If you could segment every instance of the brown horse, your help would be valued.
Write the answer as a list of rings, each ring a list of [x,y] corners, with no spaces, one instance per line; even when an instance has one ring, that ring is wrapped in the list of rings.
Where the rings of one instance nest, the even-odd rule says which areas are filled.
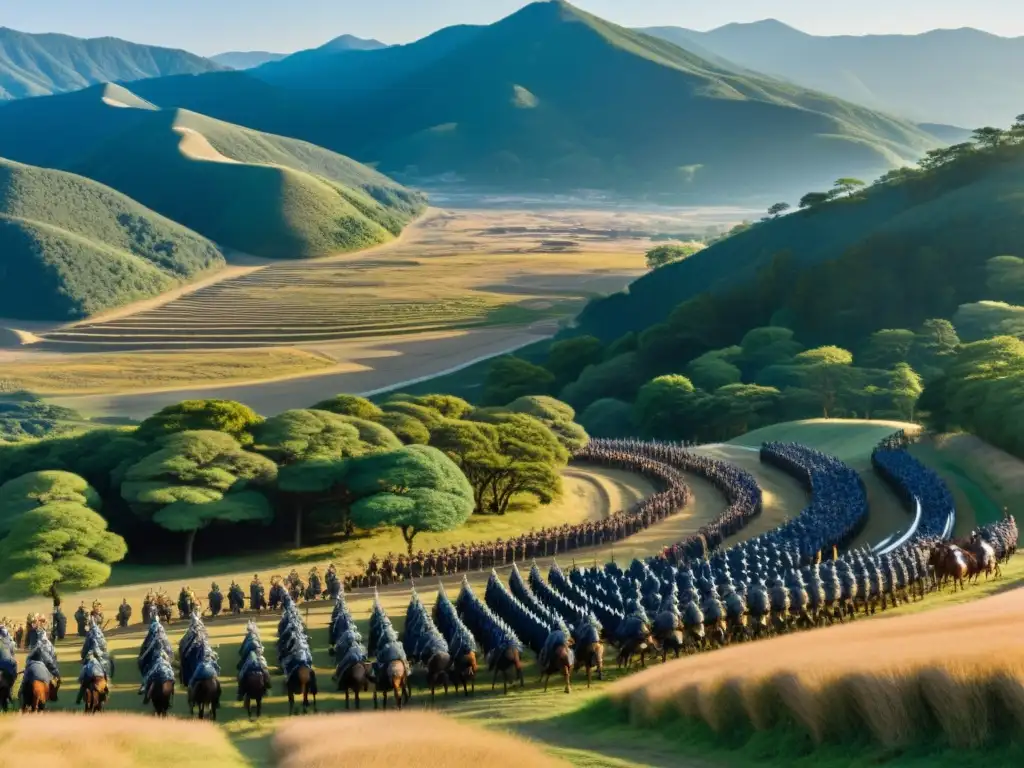
[[[571,690],[571,675],[574,667],[570,659],[570,644],[559,644],[553,649],[541,670],[541,675],[544,681],[544,690],[547,691],[550,677],[553,674],[561,673],[565,683],[564,692],[568,694]]]
[[[439,685],[443,686],[444,692],[447,696],[449,685],[449,679],[448,670],[451,665],[451,658],[448,653],[440,652],[432,655],[428,660],[426,665],[427,683],[431,693],[431,702],[434,702],[436,688]]]
[[[976,584],[981,573],[985,573],[987,582],[990,576],[997,578],[1002,575],[1000,565],[994,547],[976,534],[966,544],[965,548],[975,559],[974,568],[970,576]]]
[[[262,671],[250,671],[239,682],[240,691],[249,720],[253,720],[252,703],[255,700],[256,710],[256,719],[260,718],[262,713],[262,700],[270,691],[270,686]]]
[[[383,709],[386,710],[387,706],[388,693],[392,693],[397,707],[400,711],[411,697],[411,692],[408,677],[408,666],[401,660],[394,660],[384,669],[377,673],[374,697],[374,708],[377,709],[377,696],[378,692],[383,694]]]
[[[195,709],[198,705],[200,720],[204,719],[206,708],[209,707],[210,719],[215,721],[222,691],[220,682],[216,677],[197,681],[188,688],[188,703],[191,715],[195,717]]]
[[[22,702],[21,712],[44,712],[47,702],[57,702],[61,679],[53,678],[49,683],[39,680],[24,680],[21,696]]]
[[[929,565],[934,569],[936,581],[939,588],[943,586],[947,579],[952,580],[954,593],[959,584],[960,590],[964,589],[964,580],[972,570],[972,562],[976,562],[973,555],[954,544],[940,544],[932,550],[929,560]]]
[[[470,687],[475,694],[475,681],[478,665],[475,651],[471,651],[461,656],[453,658],[448,671],[448,676],[457,691],[460,684],[463,688],[465,697],[469,697]]]
[[[151,683],[144,697],[143,704],[152,702],[155,714],[159,717],[166,717],[173,703],[173,698],[175,685],[173,680],[168,680],[164,681]]]
[[[492,691],[494,690],[499,672],[503,675],[503,689],[506,696],[508,690],[509,672],[513,674],[513,680],[519,679],[521,689],[526,686],[523,674],[523,667],[518,647],[510,646],[502,652],[495,651],[490,654],[489,661],[489,669],[493,670]]]
[[[574,671],[578,671],[581,667],[586,669],[587,688],[591,688],[592,670],[596,668],[598,680],[603,680],[603,659],[604,649],[603,644],[599,641],[594,642],[581,645],[576,655]]]
[[[303,714],[307,714],[311,695],[314,714],[317,712],[316,698],[317,690],[315,671],[304,665],[294,670],[287,682],[287,689],[289,704],[289,715],[295,715],[295,697],[301,694]]]
[[[628,669],[631,664],[634,655],[638,655],[640,660],[641,667],[646,669],[646,656],[649,651],[656,650],[656,644],[652,635],[649,634],[645,637],[633,637],[626,640],[620,648],[617,659],[619,668],[624,667]]]
[[[82,692],[81,697],[84,701],[86,714],[92,714],[101,712],[109,696],[109,690],[107,678],[103,676],[97,676],[85,681],[82,685]]]
[[[0,670],[0,711],[5,713],[9,711],[9,706],[11,699],[11,693],[15,679],[6,672]]]
[[[370,683],[373,682],[371,678],[371,664],[367,662],[357,662],[348,668],[338,680],[337,691],[345,690],[346,711],[350,706],[350,693],[354,694],[356,711],[360,709],[360,692],[368,692]]]

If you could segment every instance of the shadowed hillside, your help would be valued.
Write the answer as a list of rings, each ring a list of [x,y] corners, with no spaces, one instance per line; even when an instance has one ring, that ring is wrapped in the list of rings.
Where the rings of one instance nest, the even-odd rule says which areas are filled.
[[[0,303],[4,316],[37,320],[69,320],[158,294],[224,264],[224,258],[214,244],[100,183],[68,173],[32,167],[0,159]]]
[[[107,81],[129,81],[155,77],[216,71],[221,65],[185,51],[137,44],[114,38],[82,39],[60,34],[30,34],[0,27],[0,101],[72,91]]]
[[[378,173],[347,158],[308,143],[253,131],[184,110],[161,110],[119,86],[102,86],[74,94],[15,103],[4,110],[5,119],[0,126],[0,154],[35,164],[69,169],[108,185],[226,247],[266,257],[302,258],[358,249],[391,239],[423,205],[422,196],[404,189]]]

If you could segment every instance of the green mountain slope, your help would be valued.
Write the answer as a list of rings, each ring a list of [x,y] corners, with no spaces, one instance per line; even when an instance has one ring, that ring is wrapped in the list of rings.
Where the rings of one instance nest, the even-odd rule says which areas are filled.
[[[649,28],[644,31],[695,51],[710,51],[736,64],[913,120],[958,125],[1005,125],[1021,111],[1024,104],[1024,80],[1018,75],[1024,68],[1024,38],[1005,38],[973,29],[937,30],[917,35],[811,36],[774,20],[745,24],[732,24],[703,33],[676,27]]]
[[[119,86],[105,86],[67,95],[14,103],[0,110],[0,153],[21,161],[70,170],[103,183],[228,248],[272,258],[305,258],[361,248],[391,239],[423,207],[422,197],[399,186],[380,174],[345,157],[301,141],[257,132],[184,110],[161,110]]]
[[[224,257],[213,243],[100,183],[65,172],[39,168],[0,159],[0,306],[5,317],[38,320],[70,320],[155,295],[224,265]]]
[[[340,120],[331,127],[331,140],[361,159],[378,162],[383,171],[415,178],[454,174],[479,183],[611,188],[640,192],[760,194],[781,178],[791,186],[834,179],[839,171],[874,172],[908,160],[937,142],[910,124],[827,96],[709,62],[669,43],[618,27],[558,1],[537,3],[475,34],[450,53],[344,109],[346,114],[360,114],[360,120]],[[382,59],[391,49],[376,52]]]
[[[81,39],[59,34],[30,34],[0,27],[0,101],[72,91],[106,81],[128,81],[172,75],[205,73],[220,69],[222,65],[184,51],[136,44],[114,38]]]
[[[1024,235],[1024,145],[1012,145],[995,152],[972,152],[966,159],[924,174],[913,174],[900,183],[877,184],[855,198],[843,199],[762,223],[715,244],[682,262],[663,267],[638,279],[624,292],[590,304],[579,317],[579,330],[611,340],[631,331],[642,331],[667,319],[679,305],[694,298],[758,283],[774,297],[767,308],[761,297],[748,301],[750,313],[767,312],[760,325],[774,319],[813,339],[820,332],[833,340],[880,327],[903,327],[928,317],[951,317],[959,304],[985,298],[983,262],[995,256],[1020,253]],[[906,319],[907,313],[925,312],[923,317]],[[708,314],[708,323],[725,321]]]
[[[236,70],[246,70],[255,68],[267,63],[282,60],[291,54],[262,51],[232,51],[212,56],[211,60],[223,66]]]

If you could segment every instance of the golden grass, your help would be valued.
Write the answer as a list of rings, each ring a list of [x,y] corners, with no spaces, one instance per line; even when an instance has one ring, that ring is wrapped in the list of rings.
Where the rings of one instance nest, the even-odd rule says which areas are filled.
[[[392,768],[399,765],[414,765],[418,768],[522,768],[557,768],[569,764],[549,756],[536,746],[520,738],[473,727],[436,713],[406,711],[348,716],[324,716],[308,718],[282,726],[274,737],[273,748],[279,768],[332,768],[343,765],[355,768]]]
[[[44,715],[0,718],[0,752],[6,765],[32,765],[50,768],[180,768],[207,766],[222,768],[241,768],[248,764],[230,743],[225,733],[212,723],[168,719],[162,720],[137,715],[105,713],[98,717],[50,712]]]
[[[734,730],[768,731],[781,726],[794,726],[807,733],[815,744],[854,742],[865,737],[889,749],[935,742],[957,748],[977,748],[1006,736],[1006,729],[1024,729],[1024,591],[1017,590],[968,604],[882,621],[864,622],[740,646],[679,661],[664,669],[655,668],[617,683],[610,692],[611,699],[628,709],[632,723],[652,722],[667,713],[703,721],[722,737]]]

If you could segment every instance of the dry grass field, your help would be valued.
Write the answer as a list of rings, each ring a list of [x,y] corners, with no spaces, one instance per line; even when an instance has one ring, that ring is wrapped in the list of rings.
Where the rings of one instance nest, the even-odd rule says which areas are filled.
[[[279,768],[315,768],[344,765],[354,768],[386,768],[407,764],[412,757],[419,768],[439,768],[485,766],[489,768],[520,768],[526,764],[534,768],[558,768],[569,764],[547,755],[539,748],[521,739],[469,726],[439,714],[422,712],[404,712],[397,716],[393,713],[367,715],[358,719],[334,716],[318,717],[291,723],[279,729],[273,740],[273,750]]]
[[[169,719],[159,721],[134,714],[109,713],[97,718],[76,714],[60,713],[34,717],[0,717],[0,747],[5,765],[33,765],[42,768],[198,768],[203,765],[221,768],[242,768],[249,764],[238,752],[222,730],[213,724]]]

